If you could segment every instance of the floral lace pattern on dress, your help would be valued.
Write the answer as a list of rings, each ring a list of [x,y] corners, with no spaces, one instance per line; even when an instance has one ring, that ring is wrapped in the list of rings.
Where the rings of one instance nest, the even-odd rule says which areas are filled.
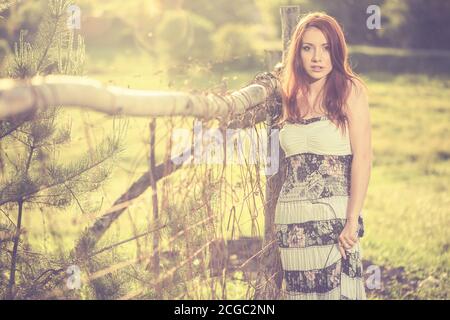
[[[338,243],[338,239],[343,229],[347,219],[332,219],[326,220],[310,221],[302,223],[288,224],[276,224],[276,239],[280,248],[303,248],[311,246],[330,245]],[[358,237],[363,237],[364,233],[364,228],[363,219],[360,215],[358,219]]]
[[[358,252],[352,252],[348,254],[347,259],[340,259],[336,262],[325,268],[321,269],[302,271],[284,271],[284,275],[286,280],[287,291],[301,293],[326,293],[340,286],[341,282],[341,272],[352,278],[362,278],[362,262]]]
[[[291,198],[298,200],[305,199],[315,199],[336,196],[348,196],[350,193],[350,184],[351,166],[353,155],[322,155],[310,153],[302,153],[286,158],[287,164],[287,176],[280,193],[280,200]]]
[[[311,118],[303,119],[298,119],[298,120],[294,122],[290,121],[287,122],[290,123],[296,123],[305,125],[318,121],[329,120],[328,116],[324,115],[320,116],[316,116]]]

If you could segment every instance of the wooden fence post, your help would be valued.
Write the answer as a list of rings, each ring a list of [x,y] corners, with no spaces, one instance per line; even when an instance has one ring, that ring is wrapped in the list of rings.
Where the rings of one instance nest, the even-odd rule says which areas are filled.
[[[285,154],[279,146],[279,167],[275,174],[271,175],[266,175],[266,191],[264,208],[265,218],[265,228],[263,246],[262,250],[264,251],[260,256],[260,269],[258,273],[255,292],[254,299],[258,300],[263,299],[276,299],[280,298],[280,290],[282,285],[283,275],[281,267],[281,262],[277,245],[274,224],[275,213],[278,196],[285,178]],[[284,63],[289,45],[291,36],[299,19],[300,10],[300,6],[282,6],[280,9],[282,28],[282,34],[283,48],[282,59]],[[269,153],[271,149],[271,135],[274,128],[274,121],[279,114],[279,110],[273,110],[270,105],[266,119],[268,131],[267,150]],[[273,70],[277,59],[275,58],[276,52],[266,52],[266,63],[269,70]]]

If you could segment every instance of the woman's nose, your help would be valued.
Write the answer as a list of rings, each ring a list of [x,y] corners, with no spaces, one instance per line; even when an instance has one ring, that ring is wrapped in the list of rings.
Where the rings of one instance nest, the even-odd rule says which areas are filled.
[[[322,55],[322,51],[320,49],[316,49],[315,51],[314,49],[314,53],[312,59],[314,62],[321,61]]]

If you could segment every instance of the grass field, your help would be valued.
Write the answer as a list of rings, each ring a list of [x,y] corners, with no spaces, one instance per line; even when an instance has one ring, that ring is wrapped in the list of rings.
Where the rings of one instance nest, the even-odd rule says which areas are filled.
[[[371,297],[377,299],[448,299],[450,292],[450,237],[447,229],[450,224],[450,144],[449,140],[450,100],[450,77],[407,74],[368,73],[363,75],[369,89],[373,133],[374,163],[371,180],[364,208],[366,225],[366,233],[363,239],[363,255],[367,262],[382,267],[385,282],[382,290],[371,292]],[[147,119],[130,118],[115,120],[127,123],[124,150],[114,168],[110,178],[103,188],[91,196],[90,202],[101,206],[101,210],[92,214],[84,214],[75,206],[63,212],[33,210],[25,213],[24,226],[27,230],[26,237],[34,249],[45,254],[54,253],[67,254],[83,229],[114,202],[140,174],[147,170],[149,132]],[[257,71],[240,71],[230,70],[223,74],[214,74],[203,68],[193,68],[170,81],[164,72],[164,68],[153,62],[144,54],[125,52],[95,52],[89,55],[85,70],[86,75],[111,84],[138,89],[204,90],[219,86],[224,78],[230,89],[238,88],[250,82]],[[94,144],[111,131],[113,120],[101,114],[71,109],[64,112],[62,117],[72,121],[72,141],[70,147],[62,152],[64,161],[74,160],[81,150],[88,150],[90,144]],[[146,229],[151,213],[151,192],[147,192],[119,219],[107,233],[99,247],[125,239]],[[122,246],[113,253],[123,258],[136,256],[136,245],[146,247],[150,245],[146,240],[139,240]],[[242,236],[252,236],[251,219],[243,219],[240,225]],[[165,119],[158,119],[157,141],[164,138]],[[165,143],[161,142],[157,148],[157,162],[161,161],[166,151]],[[235,183],[240,176],[237,168],[225,172]],[[264,217],[261,209],[254,221],[263,230]],[[242,297],[245,292],[238,285],[234,290],[237,298]],[[243,215],[249,217],[253,207],[249,204]]]

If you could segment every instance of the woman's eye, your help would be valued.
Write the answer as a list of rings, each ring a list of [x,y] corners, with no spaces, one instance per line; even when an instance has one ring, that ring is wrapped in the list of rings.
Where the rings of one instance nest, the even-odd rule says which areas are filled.
[[[325,46],[324,49],[327,51],[329,51],[329,46]]]
[[[309,51],[310,47],[309,49],[309,46],[304,46],[303,49],[305,51]]]

